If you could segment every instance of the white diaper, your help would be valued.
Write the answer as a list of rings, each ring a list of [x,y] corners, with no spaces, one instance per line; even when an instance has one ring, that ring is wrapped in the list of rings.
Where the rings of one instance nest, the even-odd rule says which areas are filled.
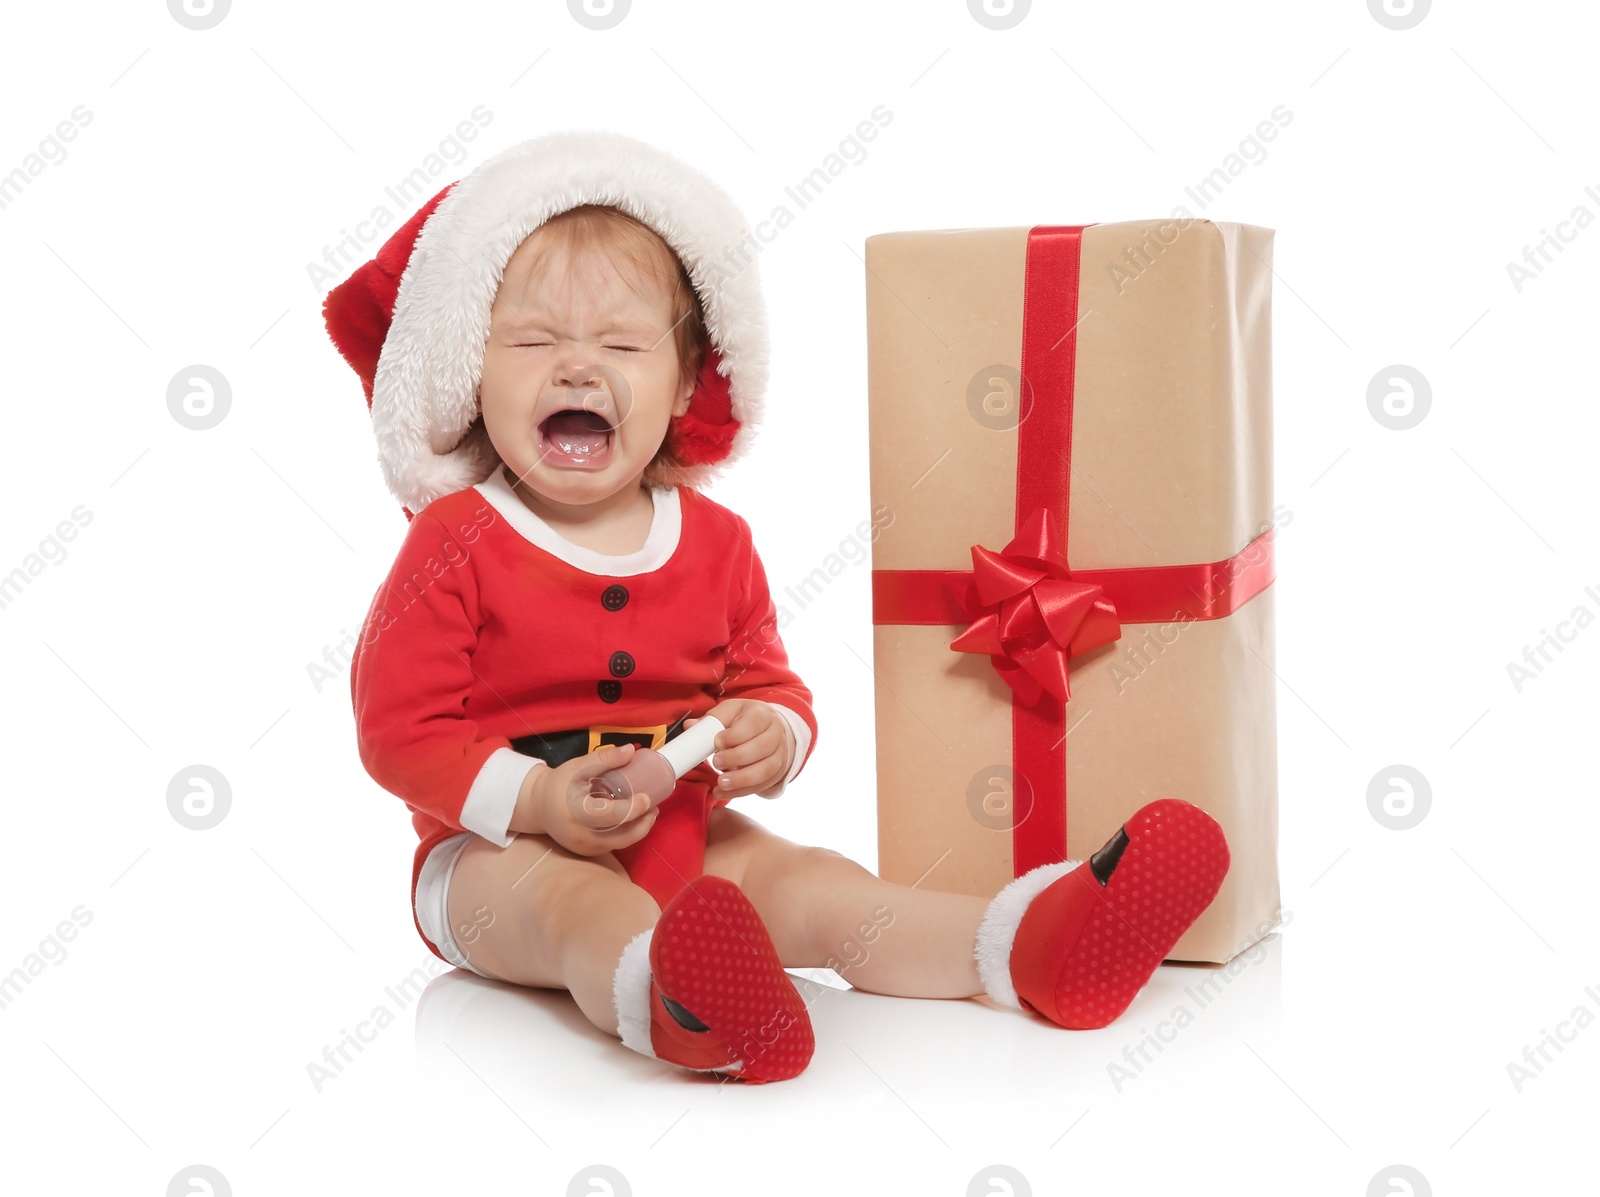
[[[416,892],[416,918],[425,937],[449,963],[485,977],[489,975],[474,966],[456,943],[450,929],[448,918],[448,888],[456,864],[462,852],[473,837],[472,832],[464,832],[439,842],[431,849],[420,870]]]

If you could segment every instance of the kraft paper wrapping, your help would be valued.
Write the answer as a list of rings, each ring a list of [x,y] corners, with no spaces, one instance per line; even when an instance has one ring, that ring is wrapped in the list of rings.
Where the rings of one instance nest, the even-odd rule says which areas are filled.
[[[1273,503],[1270,335],[1271,229],[1197,220],[1099,223],[1083,230],[1066,557],[1071,570],[1207,563],[1231,558],[1271,526]],[[1273,585],[1227,617],[1166,624],[1123,624],[1120,641],[1074,659],[1066,709],[1067,859],[1086,860],[1137,808],[1159,797],[1184,797],[1216,818],[1227,835],[1232,865],[1216,898],[1167,958],[1225,963],[1279,922]],[[971,569],[973,543],[999,551],[1013,538],[1018,426],[1002,367],[1020,368],[1027,227],[886,233],[866,239],[871,500],[894,515],[873,545],[874,569]],[[1013,695],[984,655],[949,649],[964,625],[876,625],[874,631],[880,876],[897,883],[990,897],[1013,878],[1010,788]]]

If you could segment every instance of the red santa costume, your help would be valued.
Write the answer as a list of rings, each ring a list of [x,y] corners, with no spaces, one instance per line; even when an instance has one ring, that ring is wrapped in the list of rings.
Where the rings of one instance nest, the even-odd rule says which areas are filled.
[[[431,502],[411,522],[403,546],[366,619],[351,678],[361,758],[375,781],[407,802],[420,839],[413,870],[413,893],[432,852],[439,851],[430,880],[466,831],[505,847],[516,796],[527,772],[544,761],[552,766],[605,742],[659,746],[686,717],[703,715],[725,697],[769,700],[795,735],[794,761],[787,777],[762,795],[775,798],[798,772],[816,736],[811,693],[787,664],[764,571],[743,518],[687,486],[653,489],[654,521],[642,549],[625,556],[606,556],[568,543],[517,498],[502,467],[481,484]],[[614,853],[633,879],[664,905],[683,883],[701,872],[709,809],[728,800],[714,797],[714,773],[707,763],[683,776],[646,837]],[[417,929],[438,955],[440,930],[422,924],[435,916],[424,893]],[[560,740],[561,729],[587,729],[580,743]]]
[[[414,919],[430,951],[472,968],[452,943],[444,903],[458,851],[475,835],[505,847],[518,791],[528,773],[621,740],[658,745],[724,698],[771,702],[791,734],[792,766],[768,796],[788,786],[816,744],[811,693],[787,664],[765,575],[745,520],[698,492],[715,468],[743,456],[759,418],[767,364],[765,311],[747,229],[733,201],[696,169],[649,145],[611,132],[549,134],[504,150],[434,197],[326,300],[328,331],[365,386],[385,479],[411,521],[403,545],[366,618],[351,675],[360,756],[371,775],[410,807],[419,839],[412,870]],[[654,511],[647,542],[634,554],[608,557],[568,543],[513,493],[479,414],[477,391],[493,303],[505,265],[525,238],[554,214],[589,203],[613,205],[654,229],[680,258],[702,303],[710,346],[686,414],[672,418],[661,455],[646,473]],[[647,836],[617,854],[631,877],[663,903],[659,921],[623,949],[612,985],[620,1040],[640,1053],[757,1082],[796,1076],[812,1057],[812,1026],[755,909],[730,881],[701,875],[715,774],[707,764],[683,775]],[[986,908],[973,951],[986,992],[999,1004],[1032,1010],[1065,1027],[1102,1027],[1121,1013],[1184,930],[1213,899],[1229,864],[1226,842],[1216,821],[1181,799],[1160,799],[1141,808],[1091,860],[1043,864],[1009,883]]]
[[[733,202],[696,170],[646,144],[610,132],[550,134],[505,150],[435,196],[325,301],[329,334],[364,382],[386,481],[410,521],[406,538],[364,621],[351,679],[360,756],[371,777],[409,806],[419,839],[412,870],[414,919],[425,944],[450,963],[472,967],[453,942],[442,908],[449,872],[471,834],[505,847],[517,794],[529,769],[556,765],[608,742],[658,746],[727,697],[770,701],[790,732],[793,766],[764,796],[776,797],[799,772],[817,739],[811,692],[789,667],[763,568],[745,520],[695,489],[746,451],[760,414],[767,359],[765,309],[754,262],[740,254],[746,228]],[[662,461],[647,476],[655,515],[645,545],[629,556],[605,556],[567,541],[516,497],[479,417],[476,393],[491,307],[505,264],[527,235],[558,212],[588,203],[611,204],[648,224],[676,251],[699,294],[711,343],[687,414],[672,420]],[[702,869],[709,810],[729,800],[714,797],[715,771],[706,763],[683,776],[646,837],[615,854],[633,879],[663,904]]]

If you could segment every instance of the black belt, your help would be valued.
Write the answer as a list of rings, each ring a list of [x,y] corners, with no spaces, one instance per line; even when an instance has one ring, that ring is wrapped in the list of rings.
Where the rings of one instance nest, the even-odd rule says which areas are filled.
[[[520,753],[537,757],[554,767],[586,754],[604,745],[630,743],[656,749],[683,732],[686,719],[690,717],[687,713],[671,723],[639,727],[607,725],[534,734],[510,740],[511,748]]]

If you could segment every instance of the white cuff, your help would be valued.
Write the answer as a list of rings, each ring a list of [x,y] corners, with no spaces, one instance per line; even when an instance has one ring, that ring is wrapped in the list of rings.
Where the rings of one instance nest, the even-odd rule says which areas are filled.
[[[1011,971],[1011,961],[1016,935],[1023,917],[1034,899],[1053,882],[1080,866],[1081,860],[1069,860],[1038,866],[1008,882],[986,906],[976,934],[974,956],[981,980],[989,997],[999,1005],[1021,1010]]]
[[[803,765],[811,740],[810,728],[794,710],[779,704],[768,702],[771,707],[781,716],[791,735],[793,747],[793,760],[787,775],[768,790],[758,792],[759,796],[770,799],[780,796],[798,773]]]
[[[488,757],[473,782],[461,811],[460,822],[462,827],[503,848],[509,846],[515,836],[509,830],[509,823],[514,814],[517,798],[527,774],[535,767],[545,765],[541,759],[519,753],[508,747],[501,747]]]
[[[638,933],[625,947],[613,976],[613,1000],[617,1017],[619,1038],[624,1045],[646,1056],[655,1057],[651,1035],[649,948],[653,938],[653,928]]]

